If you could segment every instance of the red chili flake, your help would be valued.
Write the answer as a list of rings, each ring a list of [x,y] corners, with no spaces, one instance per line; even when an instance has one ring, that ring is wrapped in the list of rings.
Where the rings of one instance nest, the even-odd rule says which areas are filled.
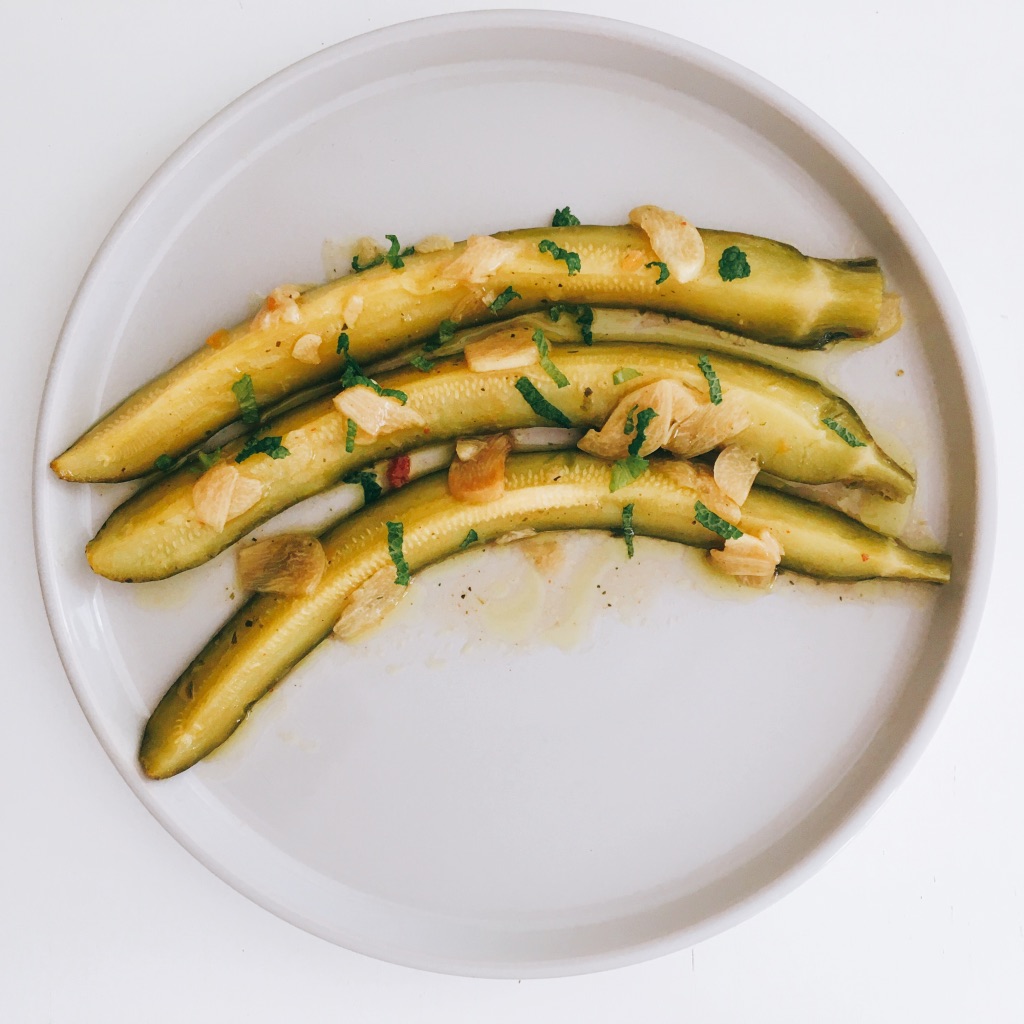
[[[861,556],[862,561],[865,562],[869,560],[869,555],[865,553],[862,553]]]
[[[410,478],[410,459],[407,453],[394,458],[389,461],[387,471],[387,479],[389,484],[392,489],[397,489],[408,483]]]

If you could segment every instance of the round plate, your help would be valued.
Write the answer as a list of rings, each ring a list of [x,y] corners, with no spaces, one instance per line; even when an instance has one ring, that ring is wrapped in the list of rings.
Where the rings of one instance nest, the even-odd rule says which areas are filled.
[[[990,552],[992,474],[984,406],[960,315],[939,267],[898,202],[855,154],[803,108],[747,72],[684,42],[618,23],[578,16],[503,12],[443,17],[392,27],[319,52],[246,94],[186,142],[134,200],[98,253],[71,310],[51,368],[39,430],[36,502],[38,563],[54,635],[75,691],[101,742],[138,797],[180,842],[240,892],[303,928],[373,957],[446,972],[511,977],[569,974],[624,964],[694,943],[762,908],[814,870],[866,819],[920,750],[957,682],[977,621]],[[875,253],[904,299],[907,325],[888,343],[823,361],[829,382],[852,398],[882,442],[915,455],[920,484],[911,525],[919,540],[926,526],[954,555],[954,581],[946,587],[887,583],[834,586],[783,577],[766,597],[715,584],[692,551],[642,538],[631,561],[619,539],[581,534],[555,550],[520,545],[467,554],[421,574],[401,611],[362,645],[325,644],[264,701],[222,751],[179,778],[155,784],[142,778],[134,760],[142,725],[161,694],[237,603],[229,556],[169,582],[126,587],[91,575],[81,550],[126,488],[61,484],[45,465],[114,402],[188,353],[213,329],[246,316],[252,291],[322,278],[322,241],[396,232],[405,244],[430,233],[465,234],[542,223],[567,202],[586,222],[617,223],[639,202],[677,208],[697,223],[783,238],[810,253],[844,258]]]

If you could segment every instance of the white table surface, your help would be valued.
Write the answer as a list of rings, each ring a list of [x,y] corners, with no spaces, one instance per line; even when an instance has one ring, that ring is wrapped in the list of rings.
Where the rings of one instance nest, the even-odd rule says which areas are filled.
[[[757,71],[811,107],[857,147],[897,192],[937,251],[964,308],[989,389],[996,427],[1002,524],[990,597],[977,645],[951,709],[917,768],[866,827],[815,878],[759,916],[692,950],[606,974],[522,984],[436,976],[375,962],[311,937],[248,902],[190,857],[144,810],[110,764],[82,716],[55,652],[40,598],[31,544],[30,461],[37,407],[53,345],[78,282],[115,217],[166,156],[195,129],[241,92],[308,53],[361,32],[419,15],[505,4],[399,0],[379,4],[321,0],[32,1],[5,0],[0,38],[0,107],[3,129],[2,308],[10,318],[0,340],[6,370],[0,377],[7,538],[0,589],[5,658],[0,742],[0,1020],[8,1022],[233,1021],[490,1022],[641,1021],[1018,1022],[1024,1019],[1024,675],[1018,666],[1024,556],[1014,512],[1024,501],[1019,473],[1024,345],[1012,317],[1022,271],[1024,76],[1019,54],[1024,16],[1005,0],[977,0],[951,13],[923,0],[894,3],[729,0],[718,4],[582,2],[535,3],[630,19],[689,38]]]

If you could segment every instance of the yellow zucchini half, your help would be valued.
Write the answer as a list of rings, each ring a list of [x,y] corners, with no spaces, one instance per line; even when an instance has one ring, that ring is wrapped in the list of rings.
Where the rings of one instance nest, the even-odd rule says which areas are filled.
[[[406,257],[400,270],[384,265],[309,290],[297,298],[294,318],[258,328],[247,322],[211,335],[210,343],[127,398],[51,464],[62,479],[74,481],[116,481],[146,475],[160,456],[175,457],[186,452],[241,415],[232,386],[248,373],[257,405],[263,409],[296,391],[337,375],[344,360],[335,350],[339,333],[347,333],[353,358],[365,365],[432,335],[446,318],[466,326],[494,318],[488,304],[508,286],[520,295],[501,311],[508,315],[561,302],[643,307],[684,316],[767,342],[796,346],[818,346],[840,337],[870,336],[878,327],[883,296],[883,278],[875,260],[831,261],[807,257],[791,246],[758,237],[719,231],[702,231],[707,256],[702,273],[684,284],[671,278],[657,285],[658,270],[644,265],[657,259],[644,233],[635,227],[580,226],[512,231],[495,236],[511,244],[511,255],[495,272],[479,283],[445,279],[445,269],[461,254],[465,242],[450,250]],[[721,253],[733,245],[745,251],[751,269],[748,277],[725,281],[717,270]],[[304,363],[291,354],[297,340],[311,333],[321,337],[319,364]],[[545,239],[580,256],[581,270],[571,275],[566,264],[538,247]]]
[[[406,392],[409,407],[422,414],[427,426],[402,430],[346,452],[346,421],[326,397],[290,411],[266,425],[262,434],[280,436],[290,455],[276,460],[262,454],[246,459],[238,468],[263,485],[263,495],[256,504],[218,531],[197,519],[191,493],[197,478],[187,465],[159,479],[117,508],[86,548],[90,566],[102,576],[126,582],[161,579],[205,562],[284,509],[331,486],[355,470],[433,442],[545,423],[515,387],[523,375],[575,426],[601,426],[624,396],[653,380],[669,377],[706,391],[707,384],[698,363],[701,352],[647,343],[642,345],[553,346],[552,358],[571,383],[560,390],[539,366],[474,374],[457,354],[425,372],[409,366],[380,376],[380,384]],[[786,480],[807,484],[853,482],[902,501],[913,491],[913,478],[880,449],[850,406],[816,382],[751,361],[715,353],[712,363],[725,393],[750,415],[751,424],[734,439],[758,454],[764,470]],[[864,443],[853,448],[823,422],[826,417],[840,423]],[[621,385],[613,385],[613,373],[624,366],[637,370],[641,375]],[[224,447],[222,458],[232,460],[244,444],[242,438]]]
[[[140,750],[141,768],[152,778],[166,778],[189,768],[221,744],[243,720],[249,708],[331,632],[352,592],[390,562],[387,521],[403,524],[402,554],[412,573],[458,552],[472,529],[483,544],[517,530],[619,529],[625,504],[633,504],[632,527],[636,533],[707,548],[720,545],[722,539],[695,521],[695,506],[703,492],[683,482],[670,460],[655,460],[637,481],[613,493],[609,489],[611,464],[574,452],[511,456],[506,466],[504,497],[484,505],[460,504],[449,495],[445,474],[436,474],[395,492],[339,524],[321,537],[329,564],[315,592],[298,599],[259,595],[248,601],[211,640],[162,699],[145,728]],[[885,577],[945,583],[949,578],[949,557],[914,551],[837,513],[788,496],[755,488],[742,508],[740,529],[755,533],[769,528],[785,548],[781,567],[838,581]]]

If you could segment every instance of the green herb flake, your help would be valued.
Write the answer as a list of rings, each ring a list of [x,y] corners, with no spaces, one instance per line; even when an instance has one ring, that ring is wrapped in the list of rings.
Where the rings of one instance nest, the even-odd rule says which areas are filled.
[[[408,255],[412,250],[407,250],[404,254],[400,252],[401,247],[397,237],[392,234],[386,234],[385,237],[390,243],[389,250],[383,254],[384,258],[390,265],[392,269],[400,269],[405,266],[401,255]]]
[[[633,528],[633,519],[634,503],[629,503],[622,508],[622,527],[627,553],[631,560],[634,556],[634,542],[635,532]]]
[[[359,259],[358,254],[354,254],[350,264],[352,272],[356,273],[360,273],[380,265],[385,261],[385,254],[382,252],[363,265],[359,265]]]
[[[410,358],[409,362],[414,367],[423,372],[427,372],[431,370],[436,363],[423,355],[418,354]]]
[[[581,330],[581,338],[584,344],[590,347],[593,343],[592,327],[594,316],[593,308],[588,305],[565,303],[555,303],[548,308],[549,318],[554,322],[558,322],[562,313],[574,316],[577,324]]]
[[[560,410],[547,401],[541,394],[531,380],[526,377],[521,377],[516,382],[515,386],[527,403],[536,414],[555,423],[560,426],[568,428],[572,426],[572,421]]]
[[[631,455],[626,458],[614,461],[612,467],[609,492],[614,492],[638,479],[647,470],[649,463],[647,459],[635,455]]]
[[[718,264],[719,277],[724,281],[730,281],[750,276],[751,270],[746,254],[736,246],[730,246],[724,250]]]
[[[410,571],[403,552],[404,532],[403,523],[387,521],[386,525],[388,538],[388,550],[390,557],[396,568],[395,584],[402,586],[408,586],[410,579]]]
[[[424,343],[423,348],[425,352],[432,352],[451,341],[457,328],[457,324],[452,320],[446,318],[439,324],[437,336]]]
[[[569,379],[555,365],[549,357],[549,346],[542,330],[538,328],[533,335],[533,341],[539,353],[539,361],[542,368],[560,389],[569,385]]]
[[[408,397],[406,393],[396,389],[384,388],[375,381],[363,374],[359,365],[350,358],[342,375],[340,383],[343,390],[358,386],[364,386],[369,388],[379,395],[386,397],[393,397],[399,400],[403,405],[407,403]]]
[[[638,413],[636,419],[636,436],[630,443],[628,447],[629,456],[639,456],[640,449],[646,440],[646,430],[650,423],[658,414],[653,408],[645,408]]]
[[[465,550],[471,545],[479,541],[479,537],[477,531],[474,529],[470,529],[466,536],[460,544],[458,550]]]
[[[345,449],[347,453],[354,453],[355,443],[358,428],[356,422],[350,418],[347,419]]]
[[[625,419],[623,432],[627,435],[632,434],[635,429],[635,421],[634,416],[639,408],[639,404],[634,404],[628,411]]]
[[[235,463],[240,463],[257,454],[265,454],[274,459],[280,459],[290,456],[290,451],[281,444],[282,436],[266,436],[261,438],[252,437],[247,440],[235,458]]]
[[[656,285],[660,285],[669,278],[670,274],[667,265],[663,262],[657,261],[653,261],[645,264],[645,269],[655,268],[659,268],[659,275],[655,283]]]
[[[347,358],[349,351],[349,337],[347,333],[341,332],[338,337],[336,350],[336,354],[340,355],[344,354]]]
[[[489,307],[492,312],[496,314],[500,313],[505,306],[514,299],[522,299],[522,295],[517,292],[509,285],[490,303]]]
[[[837,422],[835,419],[829,417],[822,420],[825,425],[834,432],[851,447],[866,447],[866,442],[860,440],[857,436]]]
[[[219,447],[210,453],[199,451],[196,455],[196,459],[203,471],[207,470],[220,461],[221,457],[221,449]]]
[[[380,253],[365,264],[360,265],[358,254],[352,256],[351,269],[354,273],[360,273],[388,262],[393,269],[401,269],[405,265],[402,257],[413,254],[415,248],[409,247],[402,251],[399,241],[395,235],[389,234],[384,236],[390,243],[389,250]]]
[[[376,475],[372,470],[362,470],[343,477],[343,482],[351,484],[358,484],[363,488],[364,503],[368,503],[380,497],[383,492]]]
[[[546,238],[539,243],[539,251],[550,253],[555,261],[565,261],[570,277],[581,271],[581,261],[578,253],[568,251]]]
[[[242,414],[242,423],[252,425],[259,421],[259,411],[255,397],[252,379],[249,374],[245,374],[232,385],[231,389],[235,396]]]
[[[698,360],[698,365],[709,386],[709,390],[710,400],[712,404],[718,405],[722,403],[722,393],[721,384],[716,372],[706,354],[702,354]]]
[[[154,461],[154,468],[159,471],[165,473],[169,472],[175,466],[175,459],[167,454],[162,454]]]
[[[737,539],[744,535],[740,530],[713,512],[700,501],[696,501],[694,508],[696,521],[702,526],[726,540]]]
[[[557,207],[553,216],[551,226],[556,227],[579,226],[581,222],[571,211],[570,206],[559,209]]]
[[[636,378],[642,375],[641,372],[633,368],[624,367],[614,371],[612,377],[613,385],[620,385],[628,381]]]

